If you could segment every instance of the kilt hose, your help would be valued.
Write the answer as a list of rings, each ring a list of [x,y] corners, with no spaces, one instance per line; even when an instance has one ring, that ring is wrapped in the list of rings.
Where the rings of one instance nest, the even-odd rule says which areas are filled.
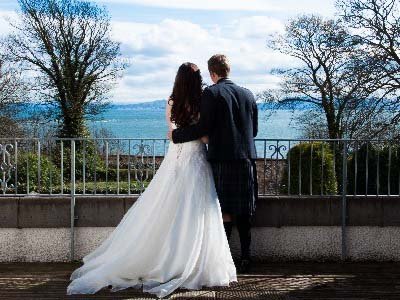
[[[219,161],[210,161],[213,173],[217,194],[219,199],[222,212],[238,216],[239,215],[252,217],[255,213],[256,203],[258,196],[258,187],[256,165],[256,161],[249,159],[239,159],[241,160]]]

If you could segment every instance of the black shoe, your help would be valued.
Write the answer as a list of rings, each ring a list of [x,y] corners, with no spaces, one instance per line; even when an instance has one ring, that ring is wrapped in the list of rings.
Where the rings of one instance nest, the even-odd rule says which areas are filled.
[[[249,259],[242,259],[240,262],[239,269],[238,267],[239,273],[249,273],[251,268],[251,260]]]

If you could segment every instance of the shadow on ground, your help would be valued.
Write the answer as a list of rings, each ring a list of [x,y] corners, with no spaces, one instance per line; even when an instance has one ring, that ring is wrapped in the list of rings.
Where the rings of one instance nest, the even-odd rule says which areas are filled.
[[[349,299],[353,300],[362,299],[396,300],[400,299],[400,263],[261,263],[257,263],[249,275],[238,275],[239,282],[233,284],[229,287],[211,288],[205,288],[200,291],[194,291],[178,290],[167,299],[256,299],[273,300],[322,299],[336,300]],[[0,267],[0,299],[158,299],[153,296],[134,289],[129,289],[113,293],[104,289],[95,295],[82,295],[66,296],[65,292],[69,281],[69,275],[79,265],[70,263],[2,263]]]

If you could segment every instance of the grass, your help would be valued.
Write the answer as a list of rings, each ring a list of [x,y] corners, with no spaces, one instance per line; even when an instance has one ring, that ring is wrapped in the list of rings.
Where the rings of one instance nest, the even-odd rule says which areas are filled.
[[[101,194],[106,193],[113,194],[117,194],[118,192],[122,194],[128,194],[130,188],[130,194],[134,194],[139,193],[148,186],[149,182],[145,181],[142,186],[141,182],[135,181],[131,181],[130,187],[128,182],[126,181],[120,181],[118,186],[118,182],[114,181],[104,182],[106,181],[101,181],[95,182],[91,181],[84,184],[83,182],[76,182],[75,189],[76,194],[81,194],[85,191],[86,194],[95,194],[93,193]],[[50,190],[50,186],[40,186],[40,193],[45,194],[51,194],[49,193],[57,194],[61,194],[61,185],[53,185]],[[68,195],[71,191],[71,183],[65,183],[63,187],[63,193]],[[39,193],[39,189],[37,184],[29,186],[29,193]],[[18,193],[21,194],[26,193],[27,189],[26,183],[25,185],[19,185],[18,189]],[[15,192],[12,188],[8,190],[7,194],[11,194]]]

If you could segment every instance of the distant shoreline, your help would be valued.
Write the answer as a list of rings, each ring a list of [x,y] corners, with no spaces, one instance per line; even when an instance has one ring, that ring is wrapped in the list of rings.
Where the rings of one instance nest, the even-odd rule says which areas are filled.
[[[165,101],[154,101],[156,102],[128,105],[113,105],[94,120],[88,122],[89,126],[94,129],[105,129],[112,133],[116,137],[155,138],[165,138],[167,129],[166,126],[164,107],[165,109]],[[269,117],[269,112],[265,111],[259,114],[259,138],[295,138],[299,136],[299,131],[291,123],[291,119],[293,115],[293,111],[289,110],[278,110]],[[299,109],[295,114],[303,114]]]
[[[165,109],[166,100],[155,100],[153,101],[144,102],[130,103],[111,103],[110,105],[110,109],[121,109],[125,108],[130,109],[134,108],[135,109]],[[258,103],[258,105],[259,109],[264,110],[277,110],[274,106],[274,104],[264,103]],[[308,105],[297,105],[294,110],[308,110],[312,108]],[[289,110],[286,108],[280,108],[282,109],[277,109],[280,110]]]

